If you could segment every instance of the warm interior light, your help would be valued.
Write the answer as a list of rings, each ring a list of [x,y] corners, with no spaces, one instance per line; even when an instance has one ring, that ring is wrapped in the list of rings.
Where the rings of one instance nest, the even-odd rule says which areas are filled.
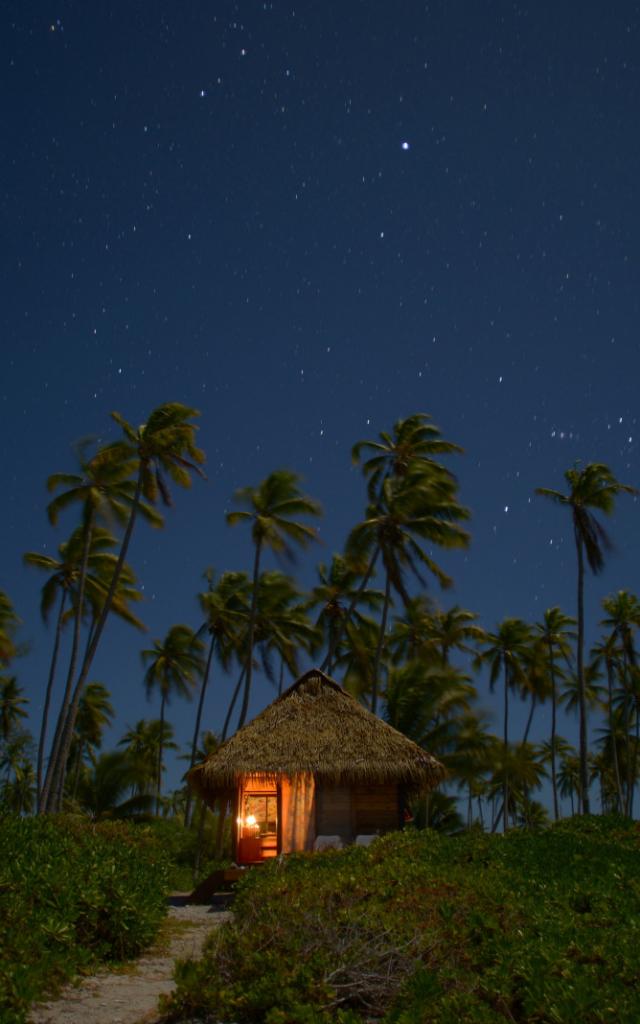
[[[246,820],[246,824],[250,826],[255,826],[256,824],[256,819],[255,815],[251,814],[247,816]]]

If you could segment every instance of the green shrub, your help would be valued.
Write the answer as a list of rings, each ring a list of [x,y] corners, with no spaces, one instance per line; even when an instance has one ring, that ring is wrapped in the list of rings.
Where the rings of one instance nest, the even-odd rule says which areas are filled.
[[[210,936],[203,961],[182,963],[177,970],[178,989],[166,1006],[175,1021],[190,1016],[217,1020],[274,1024],[323,1024],[330,1021],[357,1022],[382,1019],[391,1024],[591,1024],[636,1024],[640,1019],[640,839],[638,828],[615,820],[585,819],[537,833],[513,832],[504,837],[474,833],[451,838],[427,832],[404,832],[384,837],[368,848],[295,856],[248,873],[236,897],[234,920]]]
[[[147,826],[153,835],[162,845],[171,863],[169,880],[170,888],[176,891],[191,891],[195,885],[217,869],[228,866],[232,861],[215,859],[210,856],[203,856],[194,878],[194,867],[196,863],[199,840],[197,824],[186,830],[179,818],[166,818],[149,821]],[[201,838],[201,847],[206,855],[215,848],[216,829],[217,821],[212,815],[208,815],[208,821]]]
[[[147,829],[116,823],[92,825],[78,819],[68,818],[2,818],[0,824],[0,1021],[9,1024],[22,1021],[31,1002],[58,987],[63,981],[101,961],[118,961],[133,957],[152,941],[166,910],[167,858]]]

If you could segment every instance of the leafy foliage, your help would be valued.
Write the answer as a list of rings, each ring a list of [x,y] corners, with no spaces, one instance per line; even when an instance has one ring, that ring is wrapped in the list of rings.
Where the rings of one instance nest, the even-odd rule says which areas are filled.
[[[386,836],[368,848],[293,857],[251,873],[241,886],[234,920],[210,937],[203,960],[179,964],[177,991],[168,1004],[170,1020],[189,1017],[275,1024],[320,1024],[336,1020],[344,1024],[382,1019],[389,1024],[493,1024],[506,1021],[522,1024],[634,1024],[639,1018],[637,923],[640,910],[640,837],[637,826],[619,819],[582,818],[535,834],[517,831],[499,837],[471,832],[455,838],[409,831]]]
[[[5,1024],[21,1024],[31,1003],[77,973],[88,969],[97,962],[120,961],[135,956],[153,940],[165,912],[168,865],[164,849],[148,830],[113,823],[90,826],[76,818],[29,819],[6,817],[0,823],[0,1019]]]

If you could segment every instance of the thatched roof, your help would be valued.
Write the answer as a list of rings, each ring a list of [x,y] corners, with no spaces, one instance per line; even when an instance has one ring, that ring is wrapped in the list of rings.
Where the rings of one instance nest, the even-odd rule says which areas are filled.
[[[315,668],[304,675],[256,717],[188,774],[189,785],[207,801],[234,790],[243,777],[249,774],[292,777],[301,772],[312,772],[317,780],[329,784],[370,784],[401,783],[411,790],[425,792],[434,788],[445,775],[444,766],[415,743],[367,710],[339,685]]]

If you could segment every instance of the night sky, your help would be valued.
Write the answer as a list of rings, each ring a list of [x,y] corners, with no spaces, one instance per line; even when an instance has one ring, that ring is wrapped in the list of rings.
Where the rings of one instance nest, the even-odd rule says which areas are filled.
[[[0,153],[3,481],[1,586],[13,599],[32,650],[13,667],[39,713],[53,634],[39,624],[40,573],[22,568],[23,551],[55,551],[77,522],[71,513],[53,530],[45,516],[47,475],[75,469],[73,446],[81,437],[116,438],[111,409],[138,424],[163,401],[181,401],[201,410],[199,441],[207,454],[207,479],[179,493],[160,533],[138,526],[129,555],[144,587],[147,638],[111,621],[91,675],[111,688],[119,716],[106,745],[139,718],[158,715],[144,697],[139,651],[177,622],[200,625],[195,599],[205,568],[252,570],[249,532],[223,523],[233,492],[284,466],[304,475],[304,488],[324,505],[320,546],[301,557],[296,577],[309,586],[317,559],[329,561],[364,510],[364,484],[350,460],[350,446],[414,412],[425,411],[466,454],[451,460],[472,515],[472,548],[442,559],[457,585],[443,600],[475,610],[490,629],[506,614],[536,620],[553,604],[575,611],[575,555],[569,517],[532,493],[536,485],[564,489],[563,471],[577,460],[606,462],[624,483],[640,485],[638,406],[640,12],[636,3],[377,2],[235,3],[38,2],[8,2],[1,7],[2,145]],[[600,598],[619,588],[638,589],[637,501],[623,497],[609,526],[616,545],[602,578],[588,581],[589,640],[595,640]],[[214,677],[205,725],[218,730],[231,682]],[[181,744],[191,737],[193,706],[174,703],[171,712]],[[263,707],[273,693],[258,675],[253,710]],[[498,707],[479,679],[483,705]],[[560,732],[575,740],[575,725],[563,721]]]

